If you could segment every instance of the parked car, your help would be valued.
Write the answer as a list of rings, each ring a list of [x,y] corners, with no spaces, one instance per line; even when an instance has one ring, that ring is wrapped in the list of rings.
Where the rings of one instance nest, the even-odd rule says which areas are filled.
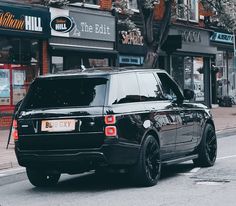
[[[205,167],[212,166],[216,160],[217,150],[217,142],[214,123],[209,110],[205,105],[192,103],[188,101],[194,97],[194,92],[186,89],[182,91],[173,79],[163,70],[124,68],[108,68],[104,69],[90,69],[83,71],[71,71],[53,75],[41,76],[35,79],[20,106],[15,116],[12,133],[15,140],[15,151],[19,164],[26,168],[29,181],[35,186],[49,186],[57,183],[62,173],[74,174],[106,167],[125,169],[136,184],[144,186],[151,186],[156,184],[160,176],[162,165],[168,165],[190,160],[196,165]]]

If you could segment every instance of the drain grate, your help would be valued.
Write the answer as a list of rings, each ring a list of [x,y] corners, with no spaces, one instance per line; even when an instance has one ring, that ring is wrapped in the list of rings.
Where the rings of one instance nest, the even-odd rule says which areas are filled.
[[[229,183],[230,181],[231,180],[219,179],[198,179],[200,180],[195,180],[195,183],[198,185],[213,185],[211,186],[226,184],[224,183]]]

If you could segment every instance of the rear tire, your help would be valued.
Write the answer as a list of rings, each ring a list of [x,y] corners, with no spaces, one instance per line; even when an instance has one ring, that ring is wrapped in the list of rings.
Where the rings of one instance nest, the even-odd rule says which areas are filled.
[[[203,133],[202,139],[200,144],[198,148],[197,155],[198,153],[198,158],[193,160],[195,166],[206,167],[208,167],[213,166],[216,160],[217,152],[217,140],[214,127],[210,124],[207,124]]]
[[[148,135],[145,139],[141,147],[140,153],[138,161],[135,166],[131,169],[131,177],[133,181],[136,185],[143,186],[151,186],[156,185],[160,177],[161,171],[160,147],[157,141],[154,136],[150,135]]]
[[[45,172],[41,171],[37,171],[36,169],[26,168],[27,175],[29,180],[31,184],[37,187],[48,187],[56,185],[58,183],[60,176],[60,174],[49,174]]]

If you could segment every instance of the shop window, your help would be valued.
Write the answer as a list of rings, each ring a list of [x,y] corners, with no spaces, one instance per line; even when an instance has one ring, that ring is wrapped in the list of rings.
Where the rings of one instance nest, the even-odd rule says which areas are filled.
[[[26,80],[26,70],[12,70],[12,87],[13,89],[12,94],[13,100],[12,104],[15,105],[22,99],[23,99],[26,94],[26,88],[25,84]]]
[[[64,58],[65,60],[63,70],[71,70],[85,68],[103,67],[108,67],[109,65],[109,60],[108,58],[98,57],[97,58],[93,55],[89,56],[83,56],[75,55],[77,56],[72,55],[70,56],[65,56]],[[61,67],[63,65],[62,61],[61,63]]]
[[[38,42],[36,41],[25,39],[21,41],[21,48],[22,46],[21,51],[21,62],[24,64],[30,65],[31,64],[36,64],[38,61]]]
[[[216,65],[219,69],[219,71],[216,75],[217,79],[217,96],[220,97],[227,95],[233,96],[235,99],[236,95],[235,80],[234,60],[234,53],[230,51],[218,51],[218,52],[216,55]]]
[[[10,71],[6,69],[0,69],[0,106],[3,105],[10,105]],[[0,68],[3,68],[4,64],[3,66],[2,63]]]
[[[56,73],[63,70],[63,57],[61,56],[52,56],[52,73]]]
[[[183,90],[184,88],[184,68],[183,70],[184,66],[184,57],[182,56],[177,55],[173,55],[172,58],[172,68],[171,75],[172,75],[174,79]]]
[[[0,62],[3,63],[13,62],[14,63],[19,63],[20,61],[20,40],[15,38],[13,38],[1,37],[0,46]]]
[[[89,61],[89,67],[108,67],[109,66],[109,62],[107,58],[100,59],[96,59],[90,58],[88,59]]]
[[[25,96],[30,84],[35,77],[39,75],[39,70],[38,61],[39,55],[38,40],[28,39],[13,38],[7,37],[2,37],[0,41],[0,106],[8,106],[12,107],[15,105]]]
[[[184,88],[191,89],[193,90],[195,94],[195,98],[193,99],[196,101],[204,101],[204,77],[203,62],[203,58],[201,57],[184,57]]]
[[[174,55],[172,57],[172,69],[171,74],[175,80],[180,86],[183,89],[190,89],[194,91],[195,95],[194,101],[198,101],[203,102],[204,100],[204,74],[203,57],[194,57],[186,56],[186,57]]]

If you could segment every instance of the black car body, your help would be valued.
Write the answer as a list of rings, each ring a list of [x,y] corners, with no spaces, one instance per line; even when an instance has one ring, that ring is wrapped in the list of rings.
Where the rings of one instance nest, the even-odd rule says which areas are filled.
[[[196,104],[189,101],[193,96],[193,92],[189,90],[182,91],[171,77],[163,70],[119,68],[105,69],[91,69],[81,72],[75,71],[39,77],[33,82],[26,96],[22,102],[15,116],[13,132],[15,139],[15,152],[20,165],[26,167],[29,179],[33,185],[40,186],[50,185],[57,182],[61,173],[74,174],[107,166],[117,168],[125,168],[130,172],[133,179],[143,185],[155,185],[159,177],[162,164],[171,164],[193,159],[194,163],[201,166],[212,166],[216,158],[217,146],[214,123],[208,108],[201,104]]]

